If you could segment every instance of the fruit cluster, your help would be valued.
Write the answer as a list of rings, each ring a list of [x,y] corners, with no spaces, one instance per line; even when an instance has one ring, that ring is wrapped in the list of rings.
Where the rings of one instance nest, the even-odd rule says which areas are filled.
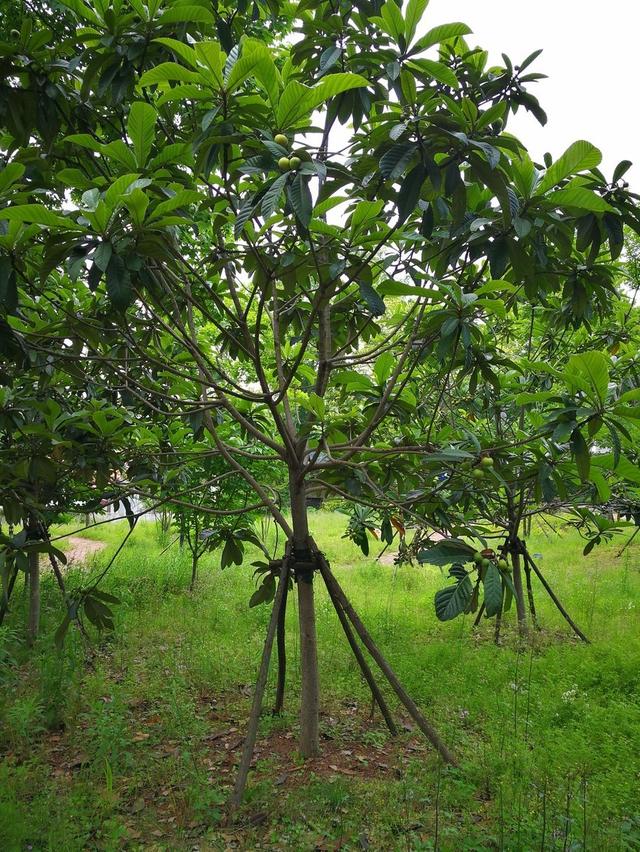
[[[278,165],[279,169],[284,172],[293,171],[297,170],[303,160],[296,155],[290,156],[292,157],[284,156],[278,159]],[[290,147],[289,139],[283,134],[277,134],[274,138],[274,142],[281,146],[281,147],[289,149]]]
[[[497,558],[495,552],[489,548],[482,551],[477,551],[473,554],[472,561],[474,562],[478,569],[486,570],[492,562],[495,562],[497,568],[503,571],[510,571],[510,564],[504,556]]]

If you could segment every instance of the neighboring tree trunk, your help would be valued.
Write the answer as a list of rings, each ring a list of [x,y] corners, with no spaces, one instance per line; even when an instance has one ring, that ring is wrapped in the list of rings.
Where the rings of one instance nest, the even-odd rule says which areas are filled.
[[[192,568],[190,585],[189,590],[193,592],[196,583],[197,575],[198,557],[197,552],[192,552]]]
[[[27,628],[27,640],[29,645],[33,645],[38,635],[40,618],[40,575],[39,554],[36,552],[30,552],[28,556],[28,578],[29,608]]]
[[[294,534],[293,548],[294,566],[298,590],[298,599],[300,642],[301,684],[300,733],[300,751],[303,759],[319,755],[319,687],[313,577],[313,572],[298,571],[298,564],[306,556],[310,561],[308,519],[304,484],[295,481],[295,475],[291,473],[290,480],[291,508]]]
[[[518,624],[518,629],[521,636],[526,636],[528,633],[528,629],[522,576],[520,554],[517,552],[512,552],[513,578],[513,583],[515,591],[515,599]]]

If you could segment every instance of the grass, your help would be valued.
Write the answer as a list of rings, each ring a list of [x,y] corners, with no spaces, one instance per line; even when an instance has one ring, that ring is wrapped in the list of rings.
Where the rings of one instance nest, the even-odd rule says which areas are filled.
[[[458,769],[444,768],[408,723],[396,743],[389,739],[378,715],[370,720],[370,698],[348,650],[326,592],[317,585],[317,612],[322,690],[322,758],[303,765],[295,752],[299,679],[295,595],[288,610],[289,683],[284,717],[263,716],[255,764],[239,823],[226,828],[220,818],[234,771],[270,609],[247,607],[254,586],[249,565],[220,572],[215,554],[203,558],[196,592],[188,593],[190,559],[158,531],[155,522],[140,523],[102,585],[120,597],[114,635],[99,637],[88,648],[72,630],[61,654],[53,648],[52,636],[62,616],[58,592],[47,573],[43,581],[43,631],[35,651],[27,651],[22,641],[22,590],[18,587],[13,611],[0,633],[0,850],[220,849],[531,850],[640,850],[640,569],[640,548],[632,546],[616,559],[621,540],[601,547],[584,559],[576,533],[553,536],[540,530],[529,542],[560,598],[594,643],[579,644],[537,584],[537,606],[543,629],[526,646],[517,641],[510,612],[501,648],[492,644],[492,622],[472,633],[470,617],[441,625],[434,617],[433,594],[447,581],[438,569],[383,566],[343,539],[344,516],[321,512],[313,515],[313,532],[367,626],[415,699],[461,759]],[[85,533],[107,546],[89,557],[87,571],[97,573],[115,550],[127,527],[120,521]],[[67,574],[71,588],[87,578],[78,568]],[[272,672],[266,708],[276,692]],[[409,721],[391,699],[399,719]]]

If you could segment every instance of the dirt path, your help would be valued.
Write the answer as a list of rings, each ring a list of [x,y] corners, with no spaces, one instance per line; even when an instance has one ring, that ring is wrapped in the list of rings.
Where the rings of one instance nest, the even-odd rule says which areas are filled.
[[[70,536],[67,540],[69,546],[66,550],[67,560],[68,564],[82,564],[93,554],[101,550],[106,546],[105,542],[82,538],[74,536]]]

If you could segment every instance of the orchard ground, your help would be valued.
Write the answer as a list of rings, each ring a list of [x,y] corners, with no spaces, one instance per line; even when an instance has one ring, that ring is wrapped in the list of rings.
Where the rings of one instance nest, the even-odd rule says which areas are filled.
[[[273,670],[246,802],[234,826],[223,825],[223,806],[234,778],[270,607],[247,607],[254,586],[249,552],[244,566],[220,572],[216,553],[203,558],[196,590],[189,594],[190,560],[153,522],[141,522],[101,586],[119,596],[115,633],[84,647],[76,631],[70,631],[62,654],[54,650],[53,635],[62,615],[58,591],[46,573],[43,582],[43,632],[33,653],[21,641],[21,590],[0,636],[0,849],[5,850],[222,850],[226,849],[359,850],[570,850],[640,850],[640,545],[634,543],[617,558],[627,534],[583,557],[581,539],[572,531],[539,526],[529,544],[559,596],[593,644],[580,644],[536,582],[537,604],[542,628],[528,645],[516,641],[513,612],[508,614],[501,647],[494,646],[492,620],[473,632],[471,615],[443,625],[435,619],[433,596],[448,580],[438,568],[380,564],[375,546],[368,558],[342,536],[346,519],[338,513],[313,513],[313,533],[375,639],[417,702],[461,760],[458,769],[445,768],[390,697],[403,731],[391,741],[378,712],[371,719],[371,701],[324,589],[316,583],[322,702],[322,758],[302,764],[296,751],[299,672],[295,596],[287,609],[289,678],[285,715],[276,719],[268,713],[275,689]],[[105,565],[126,531],[125,521],[86,531],[85,538],[106,543],[68,571],[70,587]]]

